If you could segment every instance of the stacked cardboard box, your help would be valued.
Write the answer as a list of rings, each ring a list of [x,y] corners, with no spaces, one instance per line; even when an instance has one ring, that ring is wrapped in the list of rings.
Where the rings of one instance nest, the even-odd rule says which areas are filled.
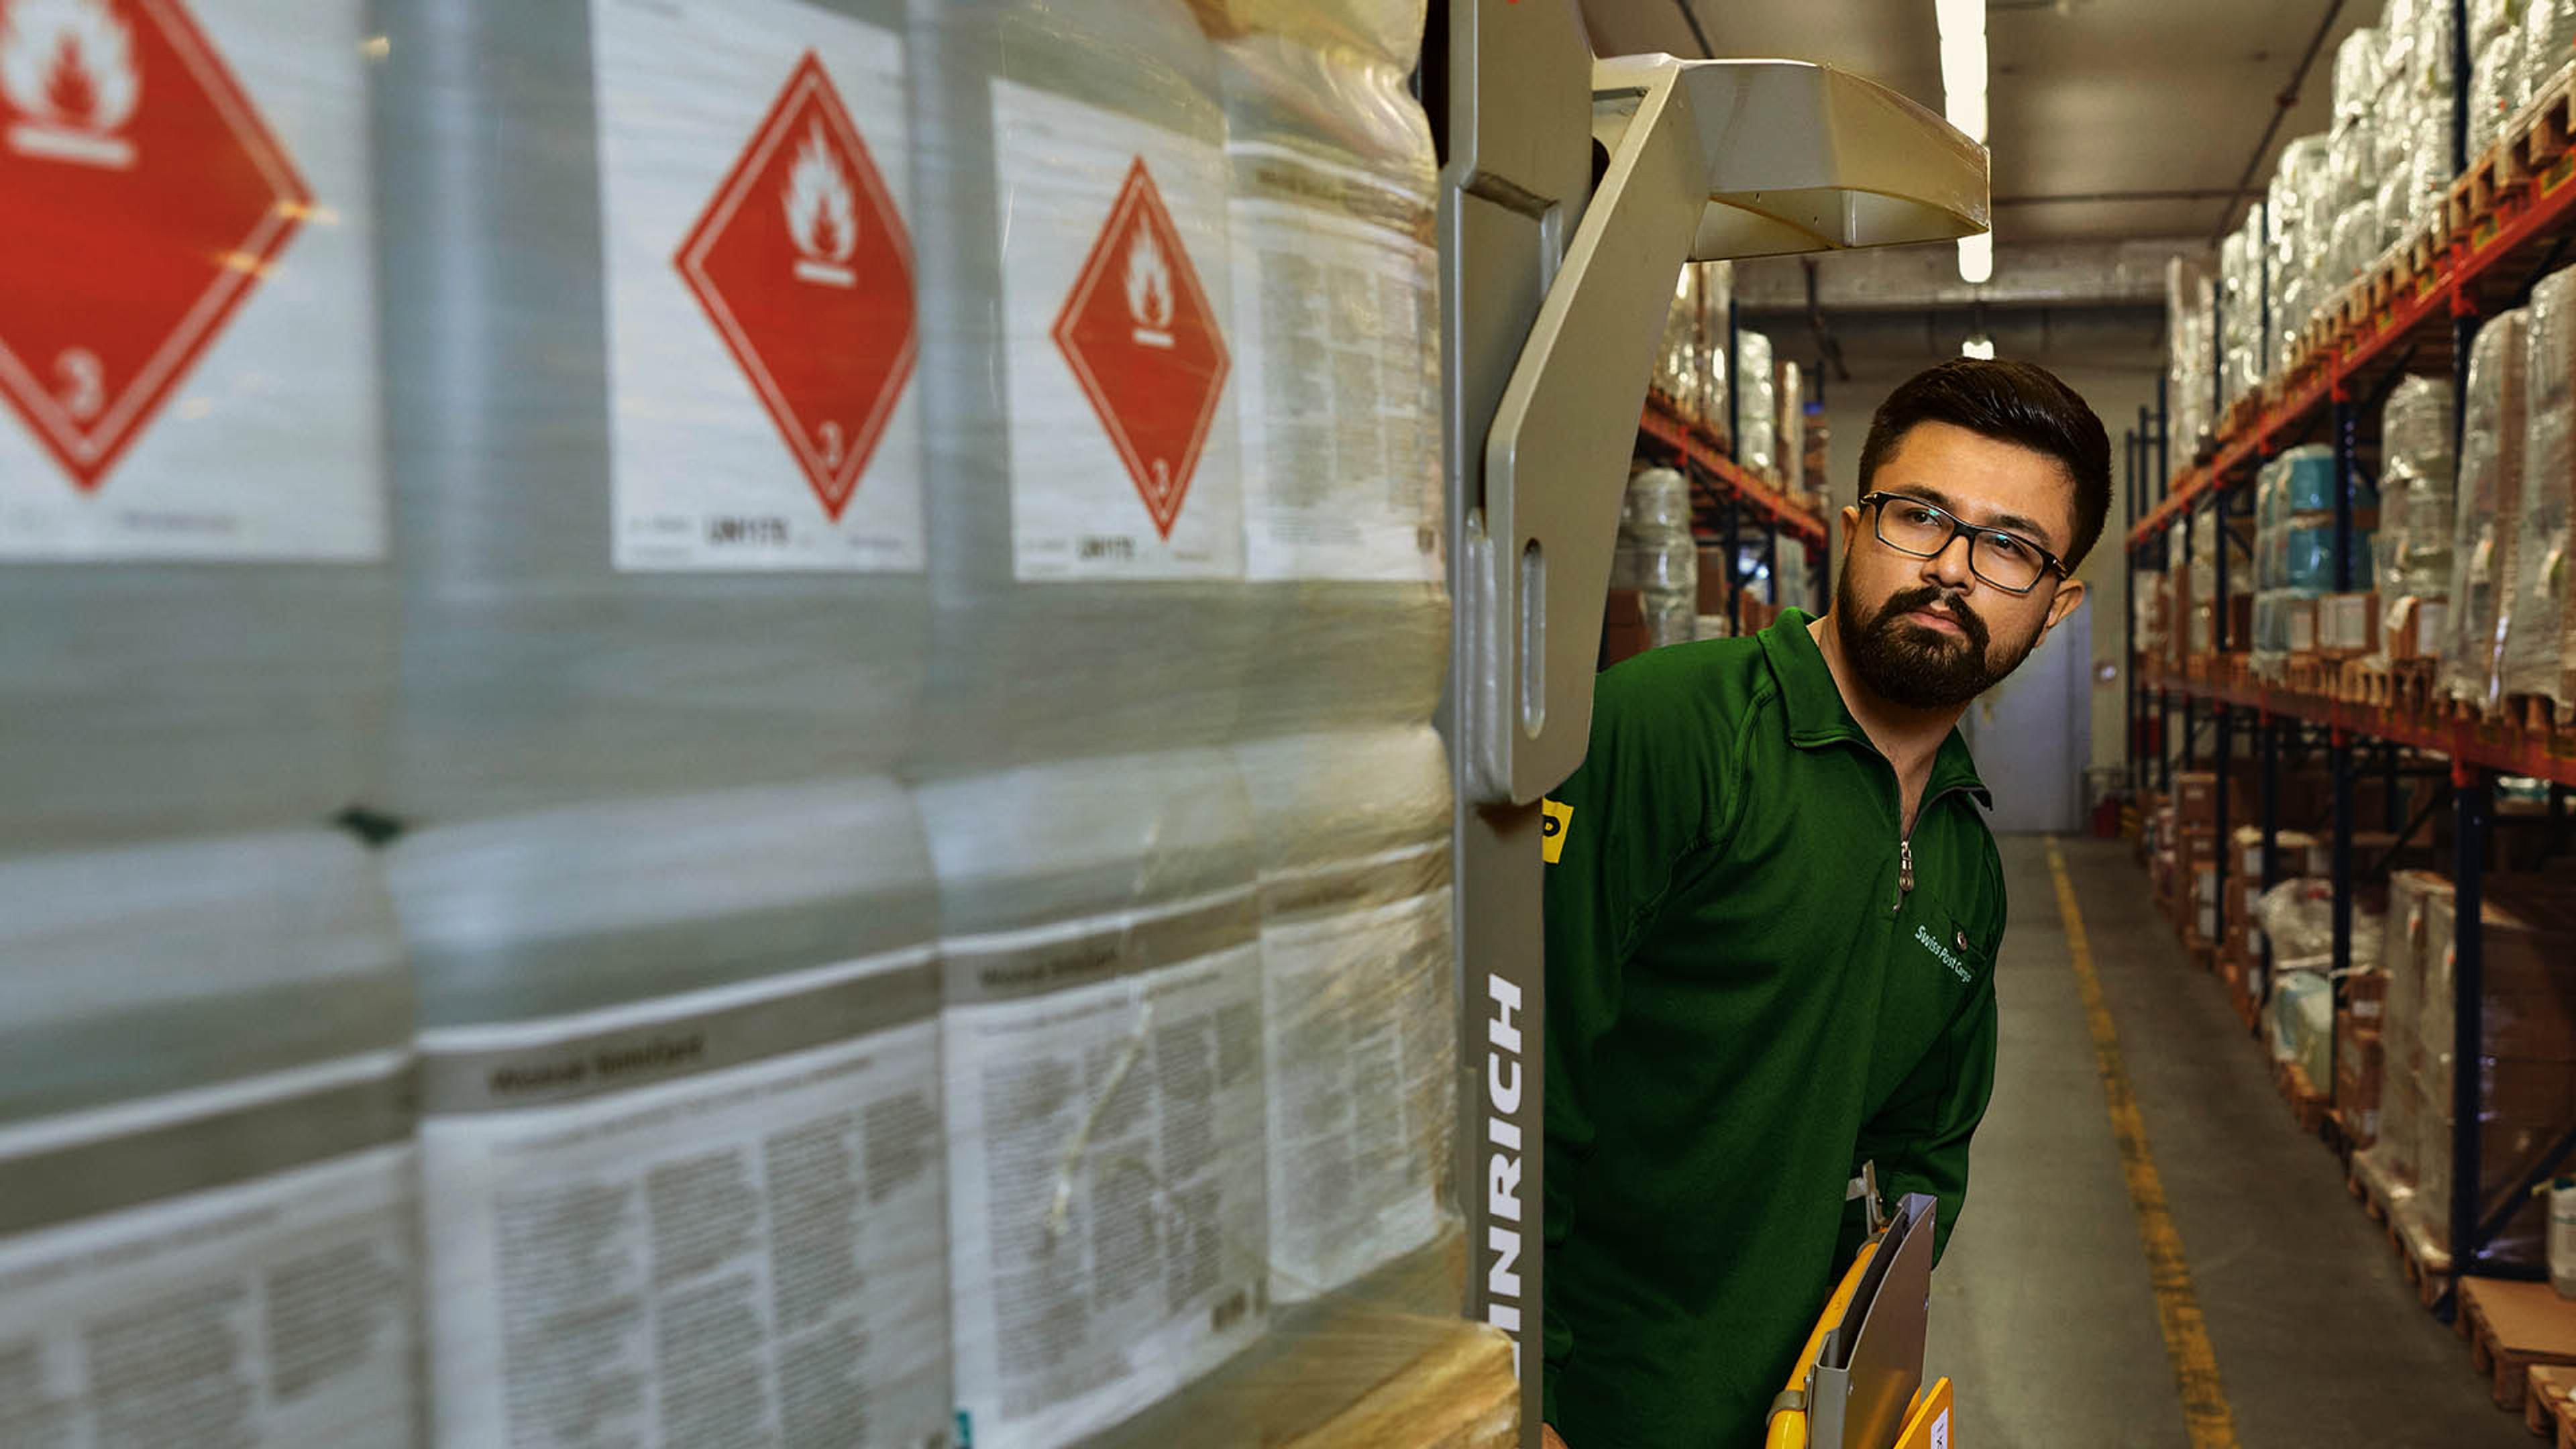
[[[2481,936],[2483,994],[2476,1065],[2480,1200],[2490,1212],[2576,1123],[2576,972],[2576,901],[2564,878],[2497,875],[2486,880]],[[2385,1062],[2377,1149],[2390,1177],[2413,1188],[2411,1197],[2396,1206],[2410,1215],[2414,1230],[2439,1240],[2449,1219],[2455,1125],[2455,901],[2449,880],[2408,870],[2393,878],[2386,934]],[[2546,1218],[2536,1203],[2523,1203],[2492,1249],[2509,1261],[2540,1262]]]
[[[2196,951],[2215,949],[2225,931],[2219,885],[2221,792],[2217,773],[2209,771],[2183,771],[2174,776],[2177,888],[2181,911],[2178,922],[2187,947]],[[2225,813],[2230,821],[2242,821],[2247,815],[2242,774],[2230,776]]]

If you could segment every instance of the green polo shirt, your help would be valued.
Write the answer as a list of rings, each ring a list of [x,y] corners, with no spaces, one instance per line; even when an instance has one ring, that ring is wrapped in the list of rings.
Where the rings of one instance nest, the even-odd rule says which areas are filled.
[[[1657,648],[1599,676],[1587,761],[1554,797],[1546,883],[1545,1393],[1548,1417],[1574,1449],[1746,1449],[1757,1444],[1770,1405],[1861,1233],[1845,1188],[1863,1161],[1875,1161],[1884,1200],[1919,1191],[1939,1198],[1937,1250],[1944,1249],[1966,1191],[1969,1140],[1989,1101],[1997,1033],[1991,966],[2006,916],[2000,861],[1979,807],[1991,803],[1955,730],[1938,751],[1910,842],[1913,888],[1901,888],[1902,810],[1896,774],[1850,714],[1799,610],[1756,637]]]

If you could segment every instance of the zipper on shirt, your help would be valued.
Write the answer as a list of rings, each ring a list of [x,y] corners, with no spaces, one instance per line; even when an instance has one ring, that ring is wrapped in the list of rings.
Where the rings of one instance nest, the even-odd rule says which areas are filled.
[[[1900,835],[1898,894],[1891,908],[1891,915],[1901,914],[1906,897],[1915,888],[1915,874],[1911,842],[1912,828]],[[1933,807],[1948,796],[1967,790],[1967,786],[1952,786],[1918,805],[1914,823],[1917,827]]]

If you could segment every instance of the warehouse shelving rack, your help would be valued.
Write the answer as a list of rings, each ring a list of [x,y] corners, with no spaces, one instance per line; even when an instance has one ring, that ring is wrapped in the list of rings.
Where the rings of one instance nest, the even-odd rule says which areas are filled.
[[[2216,597],[2226,600],[2230,555],[2252,551],[2234,521],[2248,517],[2252,478],[2262,462],[2293,446],[2324,440],[2335,452],[2335,587],[2357,588],[2353,497],[2376,452],[2379,405],[2404,376],[2451,378],[2455,453],[2465,408],[2465,365],[2482,318],[2520,304],[2540,279],[2576,257],[2576,152],[2563,123],[2563,83],[2525,114],[2472,167],[2465,153],[2467,87],[2457,87],[2453,122],[2454,190],[2404,271],[2405,286],[2391,286],[2386,272],[2362,282],[2371,295],[2329,304],[2338,319],[2279,391],[2177,472],[2171,467],[2163,391],[2129,436],[2128,579],[2144,569],[2191,564],[2192,520],[2204,509],[2219,513]],[[2482,882],[2495,831],[2494,784],[2501,774],[2551,782],[2551,845],[2565,841],[2569,787],[2576,786],[2576,733],[2527,727],[2521,718],[2479,718],[2427,701],[2413,709],[2321,697],[2212,671],[2148,669],[2138,652],[2133,607],[2129,623],[2132,784],[2169,784],[2177,747],[2188,767],[2198,760],[2200,729],[2211,729],[2218,815],[2217,899],[2224,901],[2231,868],[2229,803],[2239,721],[2254,729],[2264,887],[2280,880],[2278,784],[2283,746],[2306,748],[2322,735],[2332,778],[2333,962],[2338,1000],[2351,955],[2356,785],[2365,752],[2375,752],[2394,784],[2402,750],[2445,757],[2454,846],[2454,1104],[2479,1104],[2483,1027]],[[2537,1184],[2554,1176],[2576,1147],[2572,1132],[2496,1202],[2481,1201],[2479,1110],[2455,1108],[2446,1240],[2455,1276],[2434,1310],[2451,1317],[2460,1277],[2540,1277],[2534,1268],[2494,1260],[2485,1252]],[[2454,75],[2467,76],[2465,0],[2453,0]],[[2212,618],[2213,645],[2222,661],[2231,644],[2224,602]],[[2429,820],[2439,798],[2406,827],[2400,846]],[[2212,416],[2227,416],[2221,394]]]
[[[1748,582],[1739,558],[1744,544],[1760,539],[1767,604],[1801,603],[1779,597],[1779,542],[1784,535],[1809,542],[1813,548],[1810,573],[1814,609],[1820,614],[1829,598],[1828,531],[1822,517],[1734,460],[1732,439],[1722,442],[1710,430],[1677,415],[1661,396],[1649,396],[1639,425],[1639,455],[1667,459],[1683,470],[1691,482],[1694,536],[1701,544],[1722,546],[1729,565],[1725,575],[1727,616],[1735,619],[1737,598]]]

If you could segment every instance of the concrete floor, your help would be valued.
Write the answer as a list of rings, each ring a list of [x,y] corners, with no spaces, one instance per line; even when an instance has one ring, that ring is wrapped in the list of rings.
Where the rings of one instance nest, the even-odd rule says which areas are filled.
[[[2099,974],[2243,1449],[2497,1449],[2534,1444],[2518,1417],[2495,1409],[2451,1330],[2418,1307],[2379,1229],[2346,1194],[2341,1167],[2317,1140],[2300,1132],[2272,1088],[2261,1050],[2234,1019],[2218,979],[2192,969],[2150,901],[2145,877],[2120,842],[2061,841]],[[1998,965],[2000,1056],[1994,1101],[1973,1148],[1968,1205],[1935,1281],[1929,1369],[1958,1383],[1955,1443],[1965,1449],[2189,1449],[2187,1433],[2108,1116],[2043,842],[2034,836],[2002,840],[2012,915]]]

